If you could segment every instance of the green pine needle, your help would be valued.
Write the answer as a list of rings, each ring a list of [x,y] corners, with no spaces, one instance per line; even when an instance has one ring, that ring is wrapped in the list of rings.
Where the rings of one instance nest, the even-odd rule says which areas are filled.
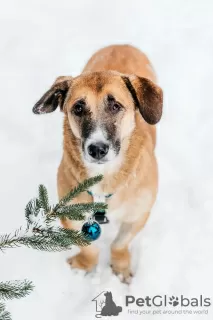
[[[12,320],[11,316],[9,312],[5,310],[5,306],[4,304],[0,302],[0,320]]]
[[[27,220],[28,224],[30,224],[31,223],[30,216],[31,215],[36,217],[38,214],[41,208],[41,206],[39,201],[36,197],[35,199],[30,200],[26,206],[25,211],[25,216]]]
[[[24,245],[31,248],[43,251],[58,251],[56,252],[72,249],[70,248],[74,245],[81,246],[85,246],[89,244],[89,242],[81,232],[75,230],[71,230],[60,228],[56,229],[58,230],[41,230],[42,234],[40,236],[36,235],[35,235],[31,237],[23,237],[21,240],[22,245]]]
[[[41,208],[43,208],[45,213],[47,214],[50,210],[48,195],[48,193],[46,187],[43,185],[39,185],[39,201],[41,205]]]
[[[80,204],[75,204],[61,207],[55,212],[54,208],[53,211],[58,218],[63,218],[65,217],[71,220],[81,220],[85,219],[85,213],[94,212],[107,209],[107,204],[103,203],[84,203]]]
[[[21,281],[18,280],[14,281],[0,282],[0,299],[2,300],[15,299],[19,299],[24,297],[30,293],[33,289],[34,287],[31,281],[25,280]]]
[[[5,305],[4,304],[0,302],[0,315],[5,309]]]
[[[14,235],[9,234],[1,235],[0,238],[0,251],[5,249],[18,247],[23,245],[24,246],[42,251],[57,251],[57,252],[66,250],[71,249],[72,245],[81,246],[85,246],[89,244],[89,242],[81,232],[75,230],[71,230],[60,228],[54,229],[50,228],[48,229],[44,229],[37,227],[39,228],[35,228],[35,234],[31,236],[24,235],[20,237],[20,230],[17,230]]]
[[[72,245],[82,246],[86,246],[90,244],[90,240],[85,238],[85,236],[81,231],[73,230],[69,229],[59,228],[59,233],[61,236],[62,241],[63,241],[67,242],[69,246]],[[63,238],[62,236],[63,233]]]
[[[86,191],[91,187],[98,183],[99,182],[103,179],[103,176],[101,175],[99,175],[92,178],[87,179],[83,182],[81,183],[70,192],[64,197],[63,197],[55,207],[56,212],[57,211],[59,207],[66,205],[69,202],[74,198],[78,196],[81,193]]]
[[[3,251],[6,249],[10,248],[14,248],[20,246],[20,244],[17,238],[18,238],[18,235],[20,230],[16,230],[14,234],[15,235],[7,234],[0,235],[0,250]]]
[[[0,313],[0,320],[12,320],[11,315],[8,311],[2,311],[4,312]]]

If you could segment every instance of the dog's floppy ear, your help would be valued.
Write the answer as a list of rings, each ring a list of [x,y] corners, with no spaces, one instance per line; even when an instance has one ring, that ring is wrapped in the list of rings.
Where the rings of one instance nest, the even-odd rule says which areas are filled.
[[[129,77],[122,77],[125,84],[127,88],[131,94],[136,108],[138,108],[145,121],[150,124],[153,125],[160,121],[162,115],[163,99],[163,92],[161,88],[155,84],[150,80],[146,78],[140,77],[135,76],[131,81]]]
[[[63,108],[67,93],[69,89],[72,82],[72,77],[67,77],[63,76],[65,77],[58,77],[52,86],[41,98],[35,105],[33,108],[33,112],[36,114],[42,114],[49,113],[55,111],[58,106],[59,106],[61,111],[63,111]]]

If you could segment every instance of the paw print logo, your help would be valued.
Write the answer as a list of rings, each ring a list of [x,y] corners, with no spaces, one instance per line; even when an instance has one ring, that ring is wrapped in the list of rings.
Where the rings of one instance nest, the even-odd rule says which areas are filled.
[[[175,297],[173,296],[169,298],[170,302],[169,300],[169,304],[173,306],[174,307],[178,306],[179,305],[179,301],[178,297]]]

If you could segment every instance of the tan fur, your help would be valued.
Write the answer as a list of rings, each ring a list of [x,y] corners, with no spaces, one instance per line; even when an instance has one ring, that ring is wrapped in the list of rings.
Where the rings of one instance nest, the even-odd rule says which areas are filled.
[[[87,247],[81,247],[81,252],[76,255],[68,259],[67,262],[74,268],[80,269],[84,270],[88,272],[92,271],[95,265],[97,265],[98,261],[99,253],[98,249],[95,246],[91,245]]]
[[[112,70],[125,74],[134,74],[151,80],[156,83],[156,76],[154,72],[150,62],[146,55],[136,48],[129,45],[111,45],[113,46],[106,47],[98,51],[93,55],[84,68],[83,72],[92,72]]]
[[[116,239],[112,245],[112,267],[115,273],[121,273],[125,282],[131,277],[130,258],[128,247],[129,243],[145,224],[156,197],[157,191],[157,165],[154,153],[155,139],[155,127],[146,123],[139,112],[135,111],[131,95],[126,89],[124,84],[121,80],[120,73],[130,75],[134,82],[134,75],[136,75],[147,78],[155,82],[156,78],[151,65],[147,57],[139,50],[131,46],[123,45],[119,46],[111,46],[103,49],[94,54],[85,67],[82,74],[73,80],[71,92],[66,99],[66,106],[64,122],[64,148],[62,160],[58,170],[58,190],[59,198],[61,198],[80,182],[93,175],[84,165],[79,148],[78,134],[78,129],[74,124],[69,111],[74,103],[79,97],[86,96],[94,114],[98,114],[96,107],[106,94],[110,90],[115,97],[119,101],[127,108],[126,119],[122,120],[121,127],[121,134],[125,134],[130,122],[131,116],[135,120],[134,128],[131,134],[123,139],[121,149],[121,160],[119,165],[114,167],[111,171],[104,172],[104,179],[96,188],[97,192],[113,193],[113,196],[108,200],[109,216],[117,218],[121,221],[121,230],[124,223],[127,233],[120,231]],[[92,245],[81,249],[81,253],[68,261],[75,267],[90,270],[98,263],[98,251],[93,244]],[[85,192],[76,198],[74,202],[92,202],[92,197]],[[63,225],[68,228],[72,228],[72,224],[67,220],[63,220]],[[75,134],[70,129],[70,123],[74,126]],[[100,78],[98,73],[93,72],[105,71]],[[63,78],[56,80],[60,82]]]

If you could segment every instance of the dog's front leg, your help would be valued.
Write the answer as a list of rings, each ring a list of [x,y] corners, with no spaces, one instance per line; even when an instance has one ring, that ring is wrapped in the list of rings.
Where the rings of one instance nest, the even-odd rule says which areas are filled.
[[[90,244],[90,245],[84,247],[80,247],[80,252],[76,255],[72,257],[68,258],[67,262],[71,265],[72,268],[81,269],[90,272],[98,263],[99,254],[99,250],[94,244]],[[64,219],[61,221],[64,227],[70,229],[79,230],[80,226],[78,222],[69,220],[70,219]]]
[[[84,270],[88,272],[92,271],[94,267],[98,264],[99,251],[98,248],[93,245],[89,245],[89,246],[79,248],[81,249],[80,253],[72,257],[68,258],[67,262],[71,265],[72,268],[80,269]]]
[[[114,273],[121,276],[121,281],[126,283],[130,283],[132,277],[131,266],[131,262],[129,249],[129,245],[132,240],[136,235],[144,226],[149,216],[149,212],[142,215],[140,219],[133,222],[124,222],[121,226],[117,235],[111,246],[111,266]]]

